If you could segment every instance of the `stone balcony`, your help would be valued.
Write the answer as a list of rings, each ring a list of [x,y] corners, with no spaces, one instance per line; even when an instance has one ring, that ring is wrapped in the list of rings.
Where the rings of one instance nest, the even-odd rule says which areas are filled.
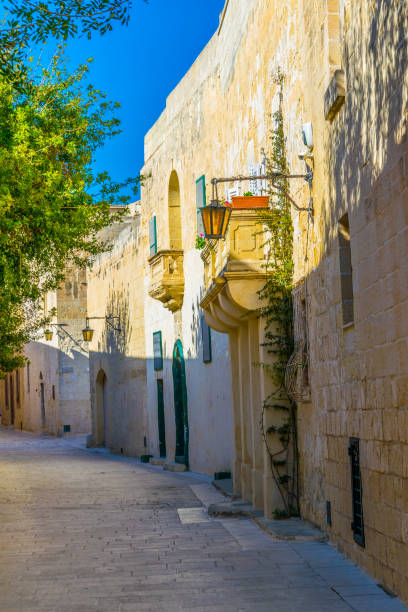
[[[151,277],[148,292],[151,297],[162,302],[164,306],[172,312],[179,310],[182,307],[184,292],[183,251],[175,250],[162,250],[149,258],[150,269]]]
[[[251,312],[258,311],[262,304],[259,298],[258,291],[264,286],[266,278],[265,265],[264,232],[256,210],[245,209],[241,210],[232,210],[228,231],[225,240],[215,241],[210,241],[202,251],[201,256],[204,262],[205,284],[206,291],[201,302],[209,325],[219,331],[228,332],[242,321],[242,317]]]

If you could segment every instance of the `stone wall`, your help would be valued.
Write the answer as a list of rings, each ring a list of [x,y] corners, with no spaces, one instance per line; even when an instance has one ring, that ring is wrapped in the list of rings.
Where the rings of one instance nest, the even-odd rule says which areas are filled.
[[[309,388],[299,406],[299,430],[302,516],[328,531],[333,542],[372,573],[386,587],[407,599],[407,516],[406,325],[406,200],[407,174],[406,143],[407,73],[406,4],[350,0],[294,0],[284,3],[261,0],[230,0],[217,33],[167,100],[166,109],[145,138],[144,236],[149,217],[157,212],[159,248],[167,248],[166,184],[173,169],[179,174],[183,206],[183,248],[192,250],[196,231],[195,180],[204,173],[208,187],[210,177],[248,173],[248,167],[260,162],[262,149],[267,149],[278,97],[274,78],[278,66],[284,72],[283,109],[290,172],[306,172],[298,154],[305,149],[301,133],[302,123],[312,122],[314,142],[313,218],[293,210],[296,290],[303,304],[309,352]],[[340,275],[338,223],[347,213],[349,222],[354,299],[354,323],[344,327]],[[351,476],[348,450],[350,437],[360,438],[365,549],[353,540]],[[303,181],[291,181],[291,195],[300,206],[307,206],[310,194]],[[327,500],[331,505],[331,526],[327,524]]]
[[[49,328],[54,333],[51,341],[44,338],[44,330],[40,330],[36,339],[26,345],[24,353],[28,360],[28,365],[20,370],[20,402],[16,407],[14,424],[16,428],[39,433],[58,435],[67,434],[89,433],[91,428],[88,351],[83,341],[81,331],[85,325],[87,296],[86,271],[72,268],[66,270],[66,279],[59,290],[47,294],[43,309],[48,315],[55,307],[55,315]],[[6,424],[11,423],[10,414],[4,414],[1,423]],[[17,373],[13,372],[14,385],[17,384]]]
[[[408,294],[406,256],[408,247],[407,218],[407,103],[408,99],[407,28],[408,9],[405,4],[373,2],[344,2],[341,12],[341,65],[345,74],[345,104],[329,122],[324,120],[324,101],[328,80],[315,74],[316,57],[325,55],[325,48],[316,41],[305,58],[304,99],[314,131],[315,194],[315,219],[312,227],[298,226],[298,236],[304,239],[296,243],[296,272],[300,283],[305,275],[309,313],[310,368],[312,402],[299,406],[299,421],[303,516],[328,529],[331,539],[389,589],[408,599],[407,573],[408,563],[408,487],[407,336]],[[349,219],[354,301],[354,323],[343,327],[338,222],[346,213]],[[353,541],[349,440],[352,436],[360,440],[365,549]],[[321,2],[320,11],[304,10],[305,30],[313,32],[323,22],[324,6]],[[326,501],[331,503],[332,525],[326,527]],[[309,229],[309,246],[306,250],[306,234]]]
[[[99,256],[88,273],[88,312],[90,326],[95,330],[93,340],[89,344],[93,445],[104,443],[116,452],[137,456],[147,453],[148,426],[145,407],[146,399],[146,358],[144,332],[144,314],[143,283],[139,229],[140,223],[139,211],[124,218],[123,222],[105,230],[101,238],[113,244],[112,250]],[[115,317],[109,325],[104,317],[109,315]],[[105,394],[105,407],[99,405],[102,401]],[[101,437],[105,429],[106,435],[104,441]],[[106,420],[102,425],[98,420]],[[104,383],[100,378],[105,376]]]

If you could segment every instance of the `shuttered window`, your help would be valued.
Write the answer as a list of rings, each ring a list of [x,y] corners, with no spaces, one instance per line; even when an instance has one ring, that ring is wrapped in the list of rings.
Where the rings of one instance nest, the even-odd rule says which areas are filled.
[[[162,337],[161,330],[157,332],[153,333],[153,346],[154,366],[154,370],[163,370],[163,364],[162,341]]]
[[[350,234],[348,214],[346,214],[339,220],[338,227],[339,253],[341,292],[343,320],[343,325],[348,325],[354,322],[353,288],[352,270],[351,255]]]
[[[212,360],[211,336],[211,330],[202,314],[201,321],[202,336],[203,348],[203,363],[210,363]]]
[[[154,216],[150,219],[149,224],[149,249],[150,257],[151,257],[157,253],[157,239],[156,220],[156,216]]]
[[[204,228],[201,215],[199,208],[206,206],[206,195],[205,180],[205,176],[203,175],[198,179],[196,181],[196,198],[197,220],[197,233],[199,234],[204,233]]]

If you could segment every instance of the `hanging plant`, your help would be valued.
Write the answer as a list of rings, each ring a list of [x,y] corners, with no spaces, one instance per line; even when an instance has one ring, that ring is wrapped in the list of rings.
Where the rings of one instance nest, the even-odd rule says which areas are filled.
[[[281,494],[284,510],[275,509],[276,518],[295,516],[299,514],[297,440],[296,421],[296,405],[286,394],[284,383],[286,366],[293,351],[293,308],[292,297],[293,275],[293,227],[289,200],[280,189],[276,189],[270,184],[269,208],[258,211],[259,218],[267,230],[268,259],[266,266],[267,280],[260,293],[265,305],[262,310],[262,315],[265,322],[265,339],[264,346],[273,359],[272,364],[263,364],[272,378],[276,391],[265,400],[262,411],[261,422],[262,434],[270,458],[271,470],[276,484]],[[271,147],[269,153],[265,152],[267,174],[274,172],[289,174],[287,165],[283,115],[282,108],[284,75],[279,69],[274,79],[279,89],[279,109],[273,114],[274,126],[271,136]],[[282,416],[279,425],[266,426],[266,413],[271,410],[279,412]],[[275,179],[275,184],[287,192],[289,191],[288,178]]]

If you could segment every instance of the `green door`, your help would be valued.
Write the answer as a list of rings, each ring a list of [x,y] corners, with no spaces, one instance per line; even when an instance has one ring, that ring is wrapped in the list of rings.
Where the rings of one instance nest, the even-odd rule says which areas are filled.
[[[179,339],[174,345],[173,358],[173,365],[172,370],[173,374],[174,396],[176,435],[175,461],[184,464],[188,467],[188,448],[189,436],[188,425],[187,402],[187,394],[185,374],[185,368],[182,345]]]
[[[158,425],[159,441],[159,445],[160,457],[166,457],[166,446],[165,427],[164,404],[163,383],[163,379],[157,379],[157,391],[158,413]]]

